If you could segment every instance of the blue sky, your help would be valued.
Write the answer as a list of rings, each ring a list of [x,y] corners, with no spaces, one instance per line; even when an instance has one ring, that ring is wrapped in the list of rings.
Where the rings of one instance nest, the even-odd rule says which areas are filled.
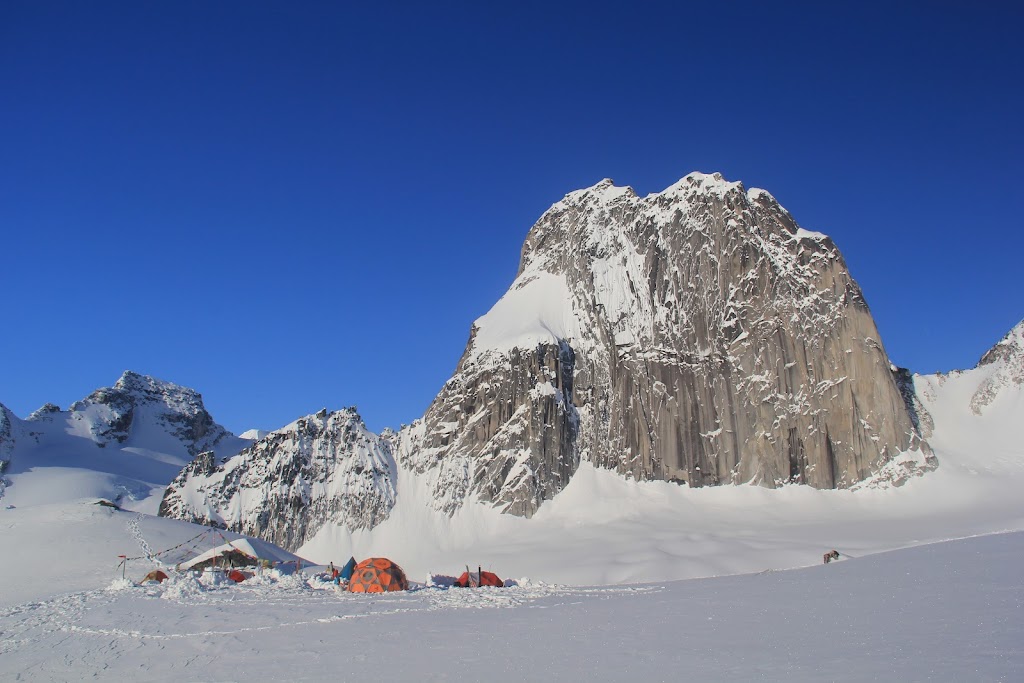
[[[0,288],[0,400],[22,418],[48,400],[64,407],[131,369],[198,389],[215,419],[234,431],[275,428],[318,409],[357,405],[372,430],[419,418],[456,365],[474,319],[485,313],[513,281],[524,236],[537,218],[565,193],[609,177],[646,195],[697,169],[770,190],[804,227],[832,235],[864,291],[893,362],[925,373],[968,366],[1024,316],[1021,270],[1024,91],[1021,4],[991,2],[969,10],[961,3],[699,3],[433,3],[312,3],[204,2],[161,3],[6,3],[0,7]]]

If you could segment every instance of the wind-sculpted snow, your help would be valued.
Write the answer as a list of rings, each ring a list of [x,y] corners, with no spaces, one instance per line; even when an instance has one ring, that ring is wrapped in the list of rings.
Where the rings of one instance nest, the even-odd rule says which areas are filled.
[[[212,453],[202,453],[172,481],[160,506],[159,515],[205,524],[211,524],[265,539],[290,550],[305,544],[327,521],[353,529],[371,528],[387,517],[395,501],[395,465],[388,442],[368,431],[353,408],[327,414],[325,409],[266,436],[220,465]]]
[[[791,481],[821,488],[849,488],[867,481],[897,483],[936,464],[915,430],[863,296],[829,237],[801,229],[769,193],[695,172],[661,193],[642,198],[607,181],[568,195],[543,215],[526,238],[518,276],[502,300],[474,324],[469,343],[457,368],[421,421],[399,435],[397,450],[400,460],[429,478],[438,508],[451,513],[470,497],[493,503],[509,513],[529,516],[564,487],[582,460],[643,480],[663,479],[695,486],[750,482],[771,487]],[[899,455],[898,467],[885,468]]]

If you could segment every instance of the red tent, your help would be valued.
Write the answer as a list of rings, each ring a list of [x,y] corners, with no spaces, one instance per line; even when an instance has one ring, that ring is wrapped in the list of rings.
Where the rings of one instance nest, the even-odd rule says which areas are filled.
[[[475,573],[465,572],[456,580],[454,585],[461,587],[473,587],[482,586],[503,587],[504,583],[497,575],[491,572],[481,570]]]
[[[237,583],[243,582],[244,581],[252,576],[252,574],[243,572],[237,569],[233,569],[228,572],[228,578]]]
[[[151,581],[162,582],[168,579],[168,577],[166,573],[158,569],[150,572],[144,577],[143,582]]]

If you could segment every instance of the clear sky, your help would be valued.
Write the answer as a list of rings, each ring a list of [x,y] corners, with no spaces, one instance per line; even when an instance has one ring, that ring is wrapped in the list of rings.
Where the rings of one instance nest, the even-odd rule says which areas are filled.
[[[924,373],[969,366],[1023,317],[1021,183],[1024,160],[1024,11],[1020,2],[730,3],[279,3],[201,2],[0,2],[0,400],[22,418],[48,400],[64,407],[131,369],[200,390],[213,417],[233,431],[276,428],[322,407],[357,406],[372,430],[417,419],[455,367],[474,319],[485,313],[513,281],[524,236],[535,220],[565,193],[609,177],[644,194],[661,190],[691,171],[714,172],[772,192],[805,228],[832,235],[865,293],[893,362]]]

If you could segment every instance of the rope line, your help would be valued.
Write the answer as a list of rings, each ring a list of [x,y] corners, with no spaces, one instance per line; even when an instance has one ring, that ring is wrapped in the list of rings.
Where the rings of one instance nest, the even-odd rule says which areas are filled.
[[[167,554],[184,546],[192,544],[199,539],[212,533],[216,533],[225,544],[233,546],[233,541],[227,539],[219,529],[211,527],[189,539],[169,548],[150,554],[134,557],[118,556],[121,560],[116,568],[120,568],[128,562],[143,559],[148,559],[152,560],[158,556]],[[284,560],[280,561],[269,561],[272,566],[288,564],[297,564],[296,560]],[[244,551],[235,548],[240,552]],[[262,558],[253,558],[259,560]],[[197,549],[192,547],[193,550]]]
[[[194,541],[216,530],[214,529],[208,529],[199,534],[170,548],[146,555],[135,557],[123,557],[122,562],[153,558],[168,553]],[[224,537],[220,534],[222,539]]]

